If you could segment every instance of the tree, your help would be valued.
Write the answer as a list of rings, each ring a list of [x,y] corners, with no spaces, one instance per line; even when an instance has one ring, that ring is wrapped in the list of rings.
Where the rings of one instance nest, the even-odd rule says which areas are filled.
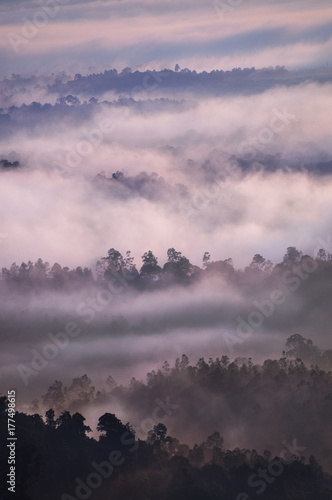
[[[208,274],[208,275],[224,277],[225,278],[231,278],[234,274],[235,273],[232,259],[231,260],[230,258],[223,261],[216,261],[210,262],[210,260],[206,261],[205,270]]]
[[[161,444],[165,443],[166,440],[167,430],[166,426],[162,423],[159,423],[153,427],[153,429],[148,432],[148,436],[147,440],[149,444],[150,443],[154,445],[157,445],[157,449],[158,447],[159,449]]]
[[[211,257],[209,252],[205,252],[203,256],[203,268],[205,269],[207,266],[209,262]]]
[[[123,284],[124,279],[130,281],[136,278],[139,275],[133,262],[135,260],[131,255],[131,251],[127,250],[125,259],[117,249],[111,248],[108,252],[107,257],[103,257],[101,260],[97,262],[96,267],[97,276],[102,279],[106,278],[105,279]]]
[[[187,355],[186,354],[182,354],[181,362],[180,363],[180,367],[181,371],[185,371],[186,369],[189,365],[189,359]]]
[[[61,411],[63,409],[65,401],[65,393],[63,385],[61,381],[56,380],[49,388],[46,394],[42,398],[42,402],[44,406],[48,407],[53,406],[57,411]]]
[[[73,106],[77,106],[80,105],[80,101],[76,96],[68,95],[65,97],[63,96],[57,99],[57,103],[61,105]]]
[[[302,350],[306,347],[307,343],[306,339],[299,334],[294,334],[287,339],[286,343],[286,347],[291,347],[291,348],[286,354],[289,356],[295,356],[297,357],[298,352]],[[310,342],[312,346],[312,341],[310,341]]]
[[[181,259],[182,257],[182,253],[177,251],[173,248],[169,248],[167,251],[168,262],[174,263],[178,263]]]
[[[5,396],[0,396],[0,417],[3,418],[7,418],[6,414],[7,406],[7,397]]]
[[[18,273],[18,279],[20,283],[25,284],[31,284],[31,277],[33,269],[33,263],[29,260],[27,264],[23,262],[19,268]]]
[[[106,384],[110,391],[112,391],[117,385],[117,383],[114,378],[110,375],[109,375],[106,380]]]
[[[40,257],[35,264],[33,270],[33,278],[35,283],[36,281],[39,285],[40,284],[46,283],[47,277],[48,279],[49,267],[50,267],[48,262],[44,263],[42,259]]]
[[[202,446],[198,446],[196,443],[191,451],[190,449],[189,455],[189,459],[192,464],[196,467],[200,467],[204,460],[204,451]]]
[[[65,276],[69,273],[66,273],[65,269],[61,269],[63,268],[57,263],[55,263],[52,267],[50,273],[50,275],[52,282],[56,288],[60,288],[61,287],[65,284],[67,276]]]
[[[144,253],[142,257],[143,265],[150,266],[157,266],[158,261],[156,257],[154,255],[150,249],[149,251]]]
[[[99,437],[100,441],[110,442],[117,446],[122,447],[122,437],[127,433],[126,439],[135,437],[135,433],[129,423],[124,424],[113,414],[109,413],[105,413],[99,418],[97,428],[99,432],[104,433]]]
[[[136,268],[133,262],[134,261],[134,257],[131,256],[131,251],[127,250],[129,251],[126,251],[126,256],[124,260],[124,268],[130,272],[131,272],[135,269],[136,271]]]
[[[55,413],[53,409],[48,409],[45,414],[46,420],[46,425],[47,425],[51,428],[56,428]]]
[[[188,282],[188,278],[190,278],[193,269],[192,265],[186,257],[182,255],[182,253],[177,251],[173,248],[168,248],[167,253],[168,260],[165,264],[163,269],[165,273],[168,273],[174,276],[175,280],[178,282]]]
[[[147,276],[155,276],[161,273],[162,269],[161,268],[158,264],[158,260],[154,255],[150,249],[149,251],[145,252],[142,257],[143,265],[140,270],[140,276],[144,278]],[[149,284],[152,281],[148,281]]]
[[[70,401],[69,409],[73,410],[90,403],[94,399],[95,389],[90,378],[86,374],[82,376],[74,378],[71,384],[66,391],[66,396],[68,401]]]
[[[303,361],[309,362],[315,364],[320,362],[321,358],[321,352],[319,348],[313,345],[312,340],[306,339],[299,334],[294,334],[287,339],[286,343],[286,347],[291,348],[285,353],[287,357],[299,358]]]
[[[81,414],[77,412],[72,416],[69,411],[64,411],[58,418],[56,421],[57,427],[57,433],[61,435],[66,441],[74,441],[83,439],[87,439],[86,432],[91,432],[91,428],[83,423],[87,420]]]
[[[255,254],[251,263],[249,266],[250,269],[258,270],[263,271],[269,271],[272,269],[273,265],[271,261],[266,259],[259,254]]]
[[[322,261],[325,262],[328,260],[328,256],[325,250],[326,249],[319,249],[317,253],[316,260]]]
[[[215,447],[222,448],[224,440],[218,431],[216,431],[209,436],[208,437],[206,441],[206,447],[212,450]]]
[[[111,277],[115,274],[113,273],[118,273],[122,274],[123,269],[125,264],[124,261],[122,254],[117,250],[113,248],[111,248],[108,252],[108,256],[101,259],[105,264],[105,277]]]
[[[302,252],[297,250],[296,247],[292,246],[287,248],[287,251],[283,259],[283,263],[288,266],[288,265],[292,265],[297,263],[300,262],[301,258],[303,254]]]
[[[79,437],[84,438],[86,438],[86,432],[91,432],[91,428],[90,427],[85,425],[84,423],[86,419],[80,413],[76,412],[72,417],[72,424],[74,433]]]

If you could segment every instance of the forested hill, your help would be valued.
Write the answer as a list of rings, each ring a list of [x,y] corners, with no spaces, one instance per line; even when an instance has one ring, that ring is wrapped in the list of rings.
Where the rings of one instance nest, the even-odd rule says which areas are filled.
[[[149,373],[145,383],[133,379],[129,387],[118,386],[114,380],[108,379],[109,389],[97,392],[87,376],[77,378],[69,388],[57,381],[44,396],[41,404],[48,408],[44,413],[29,415],[16,411],[16,433],[19,445],[17,456],[17,497],[21,500],[70,500],[83,498],[125,500],[213,500],[217,499],[328,500],[332,498],[332,447],[331,441],[332,385],[331,374],[314,367],[308,368],[296,357],[301,351],[316,350],[311,342],[299,337],[291,337],[284,357],[278,361],[266,360],[263,365],[254,365],[250,359],[237,359],[231,363],[227,356],[206,362],[202,357],[194,367],[184,354],[171,368],[167,362],[159,371]],[[79,408],[99,410],[103,405],[107,410],[99,413],[96,438],[88,437],[91,430]],[[1,397],[0,428],[3,438],[7,435],[6,397]],[[122,423],[114,409],[120,406],[122,414],[131,415],[130,423]],[[6,449],[1,447],[1,464],[6,462]],[[1,483],[6,483],[2,472]]]

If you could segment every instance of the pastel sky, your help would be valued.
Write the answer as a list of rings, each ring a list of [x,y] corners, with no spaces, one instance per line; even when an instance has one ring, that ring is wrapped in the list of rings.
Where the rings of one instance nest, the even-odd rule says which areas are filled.
[[[197,70],[228,69],[235,67],[257,67],[283,65],[289,68],[295,68],[325,66],[331,64],[332,34],[332,6],[330,0],[270,0],[262,2],[251,0],[182,0],[178,1],[148,0],[135,1],[87,0],[0,0],[0,54],[2,75],[48,73],[56,71],[83,72],[112,68],[122,69],[127,66],[142,69],[149,67],[160,69],[165,67],[174,68],[175,64]]]

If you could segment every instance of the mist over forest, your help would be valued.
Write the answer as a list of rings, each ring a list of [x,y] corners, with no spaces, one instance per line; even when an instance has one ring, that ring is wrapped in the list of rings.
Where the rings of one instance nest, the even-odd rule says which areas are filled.
[[[0,2],[0,436],[0,497],[21,500],[248,500],[332,500],[332,349],[331,326],[332,267],[332,143],[331,139],[332,79],[332,8],[329,0],[285,1],[126,0],[4,0]]]
[[[0,285],[3,337],[2,366],[2,384],[11,384],[13,375],[5,359],[16,357],[15,386],[20,394],[20,409],[29,413],[43,415],[51,408],[58,420],[66,412],[84,414],[91,429],[95,429],[100,415],[111,408],[119,419],[130,422],[138,439],[145,439],[156,424],[167,424],[169,435],[190,447],[197,446],[213,431],[219,433],[226,449],[256,449],[278,455],[281,445],[280,436],[306,444],[304,457],[314,456],[326,470],[331,471],[330,426],[330,399],[332,352],[329,336],[332,255],[321,248],[314,258],[293,247],[288,247],[281,261],[275,264],[257,253],[244,269],[236,269],[231,258],[213,261],[209,251],[203,254],[201,266],[194,265],[179,251],[169,247],[165,264],[161,266],[151,249],[143,253],[141,265],[137,267],[129,249],[124,256],[113,247],[91,269],[79,267],[72,269],[40,260],[3,268]],[[13,337],[20,348],[12,352]],[[66,374],[60,370],[65,362]],[[323,427],[318,436],[316,426]]]
[[[198,479],[196,486],[183,485],[185,498],[195,498],[193,491],[202,489],[201,498],[212,498],[203,474],[210,474],[216,498],[253,494],[247,482],[258,463],[269,465],[274,456],[292,456],[284,442],[295,449],[294,462],[308,478],[315,474],[314,458],[324,470],[325,478],[311,480],[322,489],[321,498],[329,498],[328,476],[331,471],[331,365],[330,314],[332,247],[330,232],[331,196],[331,143],[325,133],[330,114],[323,101],[331,98],[330,70],[305,72],[276,69],[200,73],[168,70],[167,79],[162,72],[112,71],[87,76],[13,77],[1,81],[6,105],[1,109],[2,153],[0,164],[0,188],[4,209],[1,224],[1,391],[5,396],[9,387],[16,387],[18,417],[45,446],[36,448],[19,467],[35,470],[35,479],[18,487],[35,499],[47,491],[46,498],[76,498],[74,477],[87,474],[94,457],[104,458],[105,442],[96,429],[102,415],[113,415],[116,422],[127,422],[141,450],[110,482],[118,498],[131,498],[130,488],[137,488],[138,478],[128,481],[129,469],[139,474],[142,461],[146,456],[147,498],[169,498],[162,495],[180,495],[171,479],[183,467]],[[52,481],[65,472],[52,472],[76,431],[81,436],[75,446],[83,458],[78,469],[57,487]],[[246,468],[241,472],[246,488],[235,489],[235,471],[241,462]],[[153,489],[157,465],[163,478],[163,490]],[[299,485],[272,490],[278,499],[294,487],[298,497]],[[105,499],[108,482],[94,493],[96,498]],[[112,446],[126,452],[109,430]],[[62,443],[51,459],[54,438]],[[142,88],[130,93],[131,86],[142,81]],[[185,460],[173,466],[175,456]],[[220,479],[228,474],[229,485]],[[220,467],[209,473],[205,467]],[[46,424],[46,413],[54,419]],[[31,439],[21,434],[24,443]]]

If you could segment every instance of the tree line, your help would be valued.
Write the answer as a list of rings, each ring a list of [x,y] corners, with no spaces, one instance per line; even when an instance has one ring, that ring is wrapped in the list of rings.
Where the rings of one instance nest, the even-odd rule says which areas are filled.
[[[292,269],[309,260],[314,261],[320,271],[327,276],[331,276],[332,270],[332,255],[321,248],[314,259],[293,247],[288,247],[282,261],[275,265],[269,260],[258,254],[254,256],[250,264],[244,269],[235,269],[231,258],[213,261],[209,252],[204,253],[201,267],[193,264],[180,252],[171,247],[167,251],[167,261],[162,267],[158,263],[158,259],[150,249],[142,255],[142,266],[138,269],[129,250],[124,256],[119,251],[111,247],[106,256],[97,261],[94,271],[88,268],[77,267],[73,270],[56,263],[51,266],[40,258],[34,263],[30,260],[19,265],[13,263],[9,269],[4,267],[1,272],[0,283],[1,289],[6,287],[25,289],[33,288],[37,289],[46,287],[57,290],[70,289],[80,289],[91,284],[100,285],[110,281],[127,285],[140,290],[162,288],[175,284],[188,285],[198,282],[205,277],[220,278],[236,284],[255,282],[280,275],[283,271]]]
[[[72,500],[92,498],[96,500],[116,499],[127,500],[212,500],[224,498],[243,500],[257,498],[273,500],[328,500],[332,498],[332,478],[322,468],[312,454],[307,460],[302,456],[283,450],[280,457],[274,456],[267,450],[260,454],[254,449],[225,449],[222,437],[218,431],[213,432],[202,442],[191,447],[168,434],[167,428],[162,422],[153,426],[146,439],[137,439],[130,423],[123,424],[114,413],[106,412],[99,418],[97,428],[99,435],[97,439],[87,436],[91,430],[82,414],[65,411],[56,418],[53,409],[48,409],[43,419],[40,414],[29,415],[16,411],[16,433],[19,445],[16,467],[17,472],[16,497],[22,500]],[[7,434],[6,397],[0,397],[0,433],[4,439]],[[2,489],[6,483],[6,448],[2,446],[0,454]],[[2,498],[11,498],[4,491]]]

